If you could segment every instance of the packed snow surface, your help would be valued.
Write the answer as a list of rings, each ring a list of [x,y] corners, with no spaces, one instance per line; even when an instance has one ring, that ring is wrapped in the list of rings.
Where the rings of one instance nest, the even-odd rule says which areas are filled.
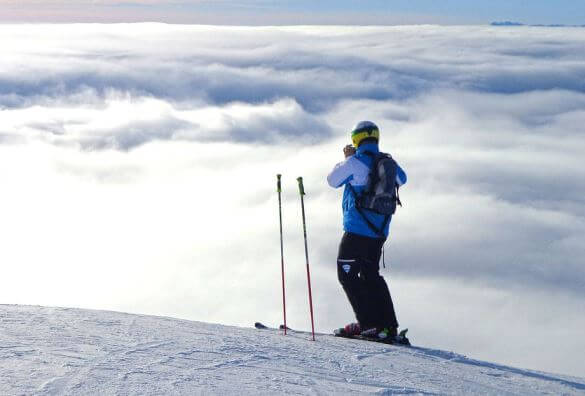
[[[585,394],[585,379],[576,378],[509,367],[475,360],[453,353],[419,347],[403,347],[318,335],[314,343],[307,333],[291,332],[285,337],[280,331],[233,327],[167,318],[88,310],[5,305],[0,305],[0,395],[27,394],[269,394],[279,393],[302,394],[339,394],[362,393],[397,394]]]

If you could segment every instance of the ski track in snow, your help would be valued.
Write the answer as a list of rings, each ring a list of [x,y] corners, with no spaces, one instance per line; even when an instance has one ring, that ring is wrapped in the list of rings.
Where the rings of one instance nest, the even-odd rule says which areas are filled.
[[[27,394],[51,395],[58,394],[92,395],[163,394],[332,394],[371,393],[383,395],[398,394],[492,394],[496,395],[541,394],[585,394],[585,379],[526,370],[470,359],[455,353],[416,347],[409,348],[337,338],[320,334],[315,342],[310,341],[307,333],[291,331],[285,338],[279,330],[262,330],[224,326],[167,318],[88,310],[6,305],[0,305],[0,395]]]

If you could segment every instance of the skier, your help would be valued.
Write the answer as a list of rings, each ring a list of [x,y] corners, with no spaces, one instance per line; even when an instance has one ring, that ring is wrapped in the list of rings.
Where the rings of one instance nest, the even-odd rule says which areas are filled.
[[[356,208],[356,199],[365,189],[374,160],[373,155],[379,154],[379,128],[371,121],[360,121],[351,132],[353,145],[347,145],[343,150],[346,159],[336,165],[327,178],[329,185],[335,189],[345,185],[342,203],[344,233],[339,246],[337,261],[338,278],[355,313],[357,323],[351,323],[339,330],[349,336],[357,335],[378,338],[396,337],[398,324],[391,296],[386,282],[379,272],[379,262],[383,245],[388,236],[391,217],[365,210]],[[397,165],[396,172],[396,182],[398,186],[403,185],[407,180],[405,172]]]

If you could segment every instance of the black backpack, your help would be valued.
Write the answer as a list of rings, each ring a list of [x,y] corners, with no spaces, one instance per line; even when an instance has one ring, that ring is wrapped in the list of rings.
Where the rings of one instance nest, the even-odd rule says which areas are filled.
[[[372,158],[372,164],[365,189],[359,197],[353,188],[349,183],[350,189],[354,195],[356,208],[371,229],[377,234],[383,237],[383,230],[393,214],[395,213],[397,205],[402,206],[398,192],[399,187],[396,181],[398,166],[396,162],[389,154],[383,153],[373,153],[365,151],[364,153]],[[376,227],[365,215],[363,210],[368,210],[386,216],[385,220],[381,228]]]

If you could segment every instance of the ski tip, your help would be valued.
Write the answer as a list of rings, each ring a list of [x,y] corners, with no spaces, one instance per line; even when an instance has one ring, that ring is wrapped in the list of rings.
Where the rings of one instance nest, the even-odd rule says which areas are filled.
[[[269,328],[260,322],[255,322],[254,327],[258,329],[266,329]]]

